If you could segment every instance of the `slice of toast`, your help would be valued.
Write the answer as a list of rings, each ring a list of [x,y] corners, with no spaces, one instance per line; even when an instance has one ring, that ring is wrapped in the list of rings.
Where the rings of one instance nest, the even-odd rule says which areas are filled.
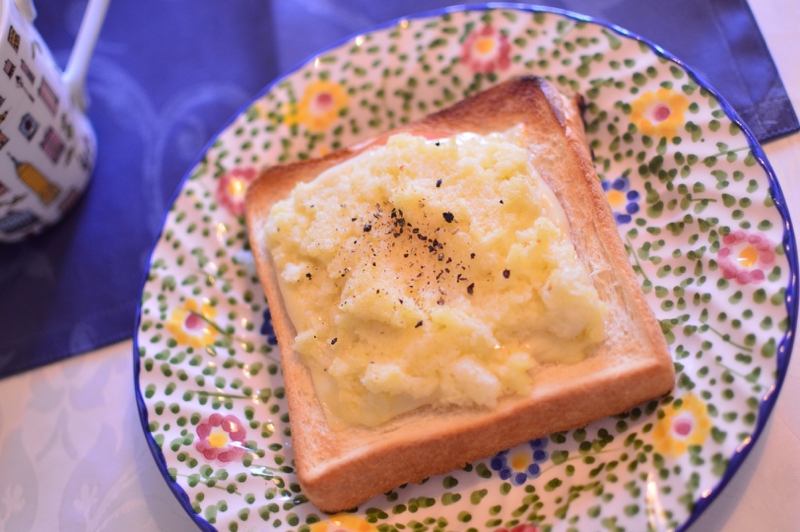
[[[579,109],[580,97],[568,98],[538,76],[512,79],[464,100],[451,107],[356,146],[338,150],[323,157],[266,169],[248,190],[245,205],[248,233],[259,276],[268,300],[280,349],[296,469],[306,497],[326,513],[351,508],[371,497],[407,482],[416,482],[428,476],[446,472],[538,436],[585,425],[594,420],[620,412],[665,393],[674,386],[674,369],[662,331],[646,302],[630,264],[590,156]],[[287,196],[298,182],[311,180],[323,171],[385,141],[399,130],[436,139],[467,131],[482,134],[505,131],[522,123],[533,164],[558,199],[568,219],[573,245],[609,310],[606,316],[606,340],[584,361],[571,365],[541,365],[532,370],[533,384],[528,395],[503,398],[494,409],[453,407],[445,408],[422,407],[375,428],[358,426],[339,431],[331,430],[314,390],[310,373],[293,349],[296,332],[286,312],[270,256],[264,242],[264,224],[273,203]]]

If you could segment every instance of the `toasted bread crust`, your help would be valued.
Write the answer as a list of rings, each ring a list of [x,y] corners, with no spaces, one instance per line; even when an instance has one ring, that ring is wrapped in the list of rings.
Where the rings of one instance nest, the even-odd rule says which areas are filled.
[[[579,110],[579,97],[569,99],[541,78],[527,77],[512,79],[432,115],[354,147],[337,150],[324,157],[266,169],[248,190],[245,206],[250,243],[273,316],[273,323],[280,348],[298,477],[308,499],[322,510],[331,512],[354,507],[371,496],[426,477],[451,470],[527,440],[556,431],[570,429],[619,412],[669,391],[675,382],[673,366],[663,334],[640,289],[590,157]],[[495,409],[425,407],[397,418],[377,428],[353,427],[338,433],[330,430],[312,385],[310,374],[293,350],[295,330],[285,310],[270,256],[263,239],[264,222],[273,203],[287,195],[297,182],[311,180],[322,171],[386,141],[391,134],[403,131],[430,137],[446,137],[466,130],[481,134],[506,130],[523,123],[534,165],[554,192],[569,220],[571,236],[577,252],[592,277],[601,299],[608,305],[607,340],[584,361],[574,365],[539,366],[533,374],[533,385],[529,395],[504,399]]]

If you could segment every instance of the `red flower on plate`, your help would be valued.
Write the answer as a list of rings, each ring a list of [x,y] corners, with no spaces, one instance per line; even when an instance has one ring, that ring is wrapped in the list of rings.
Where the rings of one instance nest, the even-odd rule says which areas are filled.
[[[199,439],[194,446],[208,460],[218,460],[222,462],[230,462],[240,459],[247,449],[243,444],[246,432],[240,421],[233,415],[222,416],[221,414],[215,413],[203,420],[195,427]]]
[[[763,235],[755,233],[748,233],[742,230],[737,230],[722,236],[722,246],[717,253],[717,261],[725,279],[735,279],[739,284],[758,283],[765,278],[764,272],[761,268],[772,264],[775,259],[774,247],[771,241]]]
[[[256,176],[256,169],[251,167],[246,168],[236,168],[222,175],[218,182],[216,194],[219,201],[225,208],[235,215],[239,215],[243,214],[243,205],[245,193],[249,184]]]
[[[509,58],[510,46],[507,37],[490,26],[486,25],[481,28],[471,31],[462,44],[460,61],[468,65],[473,72],[489,73],[499,69],[507,69],[510,63]]]

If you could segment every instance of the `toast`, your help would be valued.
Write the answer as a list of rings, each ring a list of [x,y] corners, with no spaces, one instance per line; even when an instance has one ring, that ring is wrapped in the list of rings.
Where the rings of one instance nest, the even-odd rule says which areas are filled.
[[[632,269],[599,180],[593,167],[580,113],[580,96],[569,98],[539,77],[522,77],[507,81],[436,113],[358,145],[341,149],[319,158],[267,168],[250,186],[245,203],[247,229],[260,280],[267,296],[280,349],[297,475],[305,494],[321,511],[332,512],[352,508],[369,498],[407,482],[417,482],[430,475],[444,473],[527,440],[554,432],[579,427],[599,418],[615,414],[670,391],[674,383],[673,364],[659,324],[649,308]],[[288,195],[297,183],[311,180],[323,171],[387,141],[390,135],[401,131],[436,139],[467,131],[482,134],[504,131],[524,123],[525,139],[535,168],[552,190],[568,219],[570,234],[576,252],[591,277],[601,300],[607,305],[606,338],[584,361],[572,365],[546,364],[532,369],[533,384],[528,394],[503,398],[494,408],[422,407],[374,428],[355,426],[339,431],[331,430],[314,390],[311,375],[294,350],[295,330],[284,305],[271,256],[264,242],[264,226],[272,204]]]

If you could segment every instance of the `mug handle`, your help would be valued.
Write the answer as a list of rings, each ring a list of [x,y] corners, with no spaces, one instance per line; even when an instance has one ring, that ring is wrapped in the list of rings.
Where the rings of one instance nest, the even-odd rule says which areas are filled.
[[[86,76],[91,56],[108,8],[109,0],[89,0],[76,39],[63,75],[63,79],[69,92],[71,100],[81,111],[85,111],[88,106],[88,98],[85,88]],[[35,17],[35,9],[32,4],[32,0],[15,0],[17,4],[24,3],[30,4]]]
[[[37,12],[32,0],[14,0],[14,4],[15,4],[18,10],[22,15],[28,22],[33,23],[33,22],[37,15]]]

